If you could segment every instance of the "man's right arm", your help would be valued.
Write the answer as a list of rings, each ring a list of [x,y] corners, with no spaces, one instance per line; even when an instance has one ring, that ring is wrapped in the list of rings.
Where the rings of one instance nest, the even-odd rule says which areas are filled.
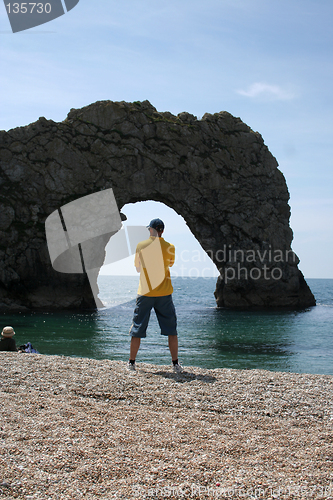
[[[172,267],[174,265],[175,261],[175,246],[170,244],[170,246],[168,248],[169,266],[170,267]]]

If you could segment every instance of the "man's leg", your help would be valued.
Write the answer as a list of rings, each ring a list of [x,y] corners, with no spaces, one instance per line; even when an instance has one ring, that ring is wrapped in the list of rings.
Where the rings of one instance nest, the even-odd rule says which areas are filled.
[[[140,344],[141,339],[138,337],[133,337],[131,338],[130,351],[130,360],[134,360],[135,361],[138,350],[139,350]]]
[[[134,364],[138,350],[139,350],[141,338],[146,336],[146,331],[148,324],[150,316],[151,309],[153,305],[152,298],[143,296],[138,296],[136,302],[136,306],[134,312],[133,321],[130,330],[130,334],[132,335],[130,347],[130,357],[129,362],[134,368]]]
[[[169,335],[168,338],[168,343],[170,352],[172,359],[172,361],[174,361],[178,360],[178,336],[176,335]]]
[[[178,363],[178,348],[177,325],[177,319],[175,309],[171,295],[167,296],[156,297],[154,307],[161,330],[161,335],[168,335],[168,340],[169,348],[172,359],[174,365],[180,366]]]

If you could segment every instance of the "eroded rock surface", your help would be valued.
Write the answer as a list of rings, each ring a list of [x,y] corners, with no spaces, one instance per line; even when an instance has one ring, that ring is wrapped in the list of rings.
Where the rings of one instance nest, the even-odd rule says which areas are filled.
[[[291,252],[292,232],[289,226],[290,209],[288,204],[289,194],[283,174],[278,169],[278,164],[265,145],[261,135],[227,112],[206,115],[200,120],[188,113],[180,113],[177,117],[168,112],[160,113],[147,101],[133,103],[102,101],[78,110],[71,110],[64,122],[58,123],[42,118],[28,126],[0,132],[0,310],[89,308],[95,306],[89,284],[84,275],[62,274],[52,269],[46,244],[44,223],[49,214],[71,200],[112,187],[120,210],[125,204],[146,200],[156,200],[164,203],[183,216],[192,232],[220,270],[215,293],[217,305],[223,307],[307,307],[315,304],[314,298],[297,266],[299,259]]]

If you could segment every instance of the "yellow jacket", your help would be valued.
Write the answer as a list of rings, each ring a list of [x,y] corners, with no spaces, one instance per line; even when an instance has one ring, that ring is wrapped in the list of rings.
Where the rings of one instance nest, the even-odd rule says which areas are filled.
[[[150,238],[141,242],[137,245],[134,264],[140,274],[140,279],[138,291],[138,295],[142,295],[154,297],[159,296],[164,296],[172,294],[173,290],[169,268],[175,263],[175,246],[167,242],[162,238],[150,236]]]

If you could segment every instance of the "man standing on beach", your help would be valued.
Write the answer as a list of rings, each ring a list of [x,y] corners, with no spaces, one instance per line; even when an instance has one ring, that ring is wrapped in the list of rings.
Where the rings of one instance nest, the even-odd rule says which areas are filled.
[[[168,343],[172,359],[173,369],[176,372],[181,372],[182,368],[178,361],[178,350],[177,321],[176,314],[172,298],[173,289],[169,269],[174,263],[175,259],[175,246],[163,240],[162,235],[165,226],[162,220],[157,218],[152,220],[148,227],[150,235],[149,239],[141,242],[137,245],[135,257],[135,265],[136,269],[140,274],[140,279],[133,320],[130,330],[131,337],[130,356],[128,367],[131,370],[135,370],[135,359],[140,346],[141,338],[145,338],[151,311],[154,308],[161,330],[161,335],[168,336]]]

